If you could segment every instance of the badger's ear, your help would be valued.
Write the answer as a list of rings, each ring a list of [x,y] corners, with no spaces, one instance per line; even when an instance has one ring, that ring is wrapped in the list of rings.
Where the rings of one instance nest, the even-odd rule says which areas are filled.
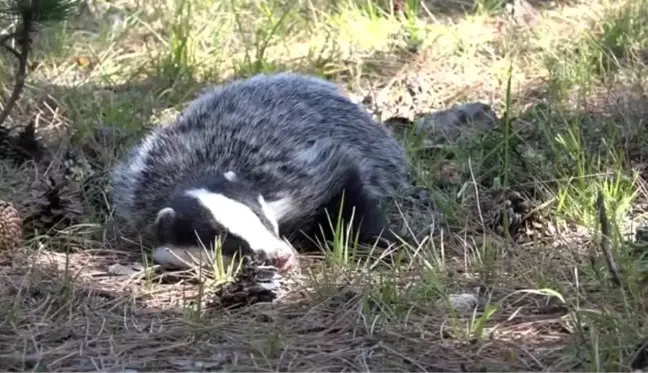
[[[155,221],[155,227],[158,238],[163,239],[171,234],[173,231],[172,227],[173,227],[176,217],[176,213],[174,209],[170,207],[167,207],[160,210],[157,214]]]
[[[157,215],[155,222],[156,225],[164,224],[166,222],[171,222],[175,219],[176,215],[174,209],[170,207],[167,207],[160,210]]]

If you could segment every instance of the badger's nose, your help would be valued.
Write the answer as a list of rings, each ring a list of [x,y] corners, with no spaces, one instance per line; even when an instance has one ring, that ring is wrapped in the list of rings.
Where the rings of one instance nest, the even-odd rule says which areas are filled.
[[[280,240],[277,245],[271,249],[265,248],[260,250],[256,250],[264,260],[268,260],[277,268],[280,273],[285,273],[292,269],[297,263],[297,253],[291,246],[286,244],[284,241]]]
[[[280,273],[286,272],[293,268],[297,263],[297,253],[290,243],[287,240],[276,237],[271,237],[267,240],[250,245],[250,247],[259,257],[263,261],[275,266]]]
[[[279,273],[285,273],[289,271],[296,266],[297,262],[297,254],[291,250],[286,252],[280,250],[275,258],[275,264],[278,269]]]

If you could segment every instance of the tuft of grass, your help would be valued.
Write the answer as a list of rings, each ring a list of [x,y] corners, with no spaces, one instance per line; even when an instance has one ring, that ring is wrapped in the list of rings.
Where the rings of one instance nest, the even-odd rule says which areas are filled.
[[[505,10],[505,7],[507,3],[505,0],[477,0],[473,2],[473,12],[478,15],[493,15],[501,12]]]
[[[192,9],[192,2],[184,0],[176,0],[173,5],[174,19],[171,25],[171,34],[168,43],[168,49],[167,53],[161,56],[158,68],[160,77],[165,77],[171,82],[181,78],[190,79],[194,78],[196,66],[196,52],[197,42],[194,34],[192,18],[193,14]]]

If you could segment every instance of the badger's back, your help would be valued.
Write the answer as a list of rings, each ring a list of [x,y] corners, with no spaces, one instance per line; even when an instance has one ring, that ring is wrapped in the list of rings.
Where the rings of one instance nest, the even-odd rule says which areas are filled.
[[[290,201],[290,207],[284,206],[284,222],[294,219],[305,219],[339,187],[345,173],[351,166],[357,171],[368,193],[379,200],[396,192],[406,181],[406,162],[403,149],[382,126],[376,124],[369,115],[341,94],[334,85],[318,78],[290,73],[260,75],[221,86],[205,93],[187,107],[173,124],[155,129],[132,150],[115,169],[113,175],[114,212],[139,230],[152,221],[157,210],[163,207],[167,195],[207,173],[232,171],[246,179],[271,203],[281,199]]]

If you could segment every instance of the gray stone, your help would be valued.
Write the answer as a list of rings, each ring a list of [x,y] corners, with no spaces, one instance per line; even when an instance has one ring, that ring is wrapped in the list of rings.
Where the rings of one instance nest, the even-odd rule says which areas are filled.
[[[472,102],[455,106],[451,108],[425,115],[415,120],[415,128],[418,134],[423,135],[426,141],[431,141],[434,143],[443,139],[447,141],[457,140],[462,134],[476,130],[481,131],[492,129],[495,125],[498,118],[489,105],[479,102]]]

